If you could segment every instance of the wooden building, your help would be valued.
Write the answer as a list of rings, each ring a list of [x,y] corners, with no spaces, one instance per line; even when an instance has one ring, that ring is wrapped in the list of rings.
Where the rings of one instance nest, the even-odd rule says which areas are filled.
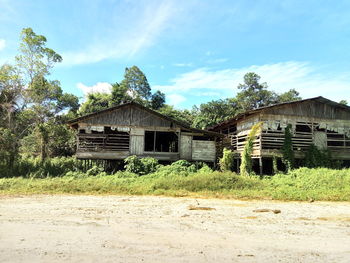
[[[216,162],[216,139],[223,136],[215,132],[201,130],[192,128],[185,124],[163,115],[134,102],[130,102],[71,120],[68,124],[77,131],[77,144],[76,157],[80,159],[101,160],[121,160],[131,155],[135,155],[139,157],[153,157],[159,160],[166,161],[174,161],[182,159],[190,161]]]
[[[283,103],[251,110],[238,115],[233,118],[212,127],[208,130],[221,133],[226,136],[223,142],[224,146],[231,148],[235,152],[238,163],[248,134],[252,126],[258,122],[262,122],[262,129],[260,134],[258,134],[254,142],[252,157],[259,160],[260,172],[263,170],[263,160],[271,161],[273,156],[281,156],[281,150],[284,140],[284,131],[289,123],[292,127],[292,141],[295,158],[300,159],[304,159],[307,148],[312,144],[321,149],[327,148],[331,151],[333,159],[342,160],[350,160],[350,107],[327,99],[322,97],[317,97],[298,101]]]

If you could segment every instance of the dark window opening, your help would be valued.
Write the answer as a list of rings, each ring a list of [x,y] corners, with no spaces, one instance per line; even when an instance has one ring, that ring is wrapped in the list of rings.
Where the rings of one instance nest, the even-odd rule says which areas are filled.
[[[296,132],[310,132],[310,133],[312,132],[310,127],[307,125],[303,125],[297,124],[296,127]]]
[[[178,152],[178,136],[173,132],[148,131],[145,131],[145,151],[166,152]]]
[[[85,129],[79,129],[79,133],[81,134],[85,134],[86,133]]]
[[[104,134],[104,133],[102,130],[101,132],[99,131],[91,130],[91,133],[94,134]]]
[[[154,151],[154,146],[155,132],[153,131],[145,131],[145,145],[144,143],[145,147],[144,150],[147,151]]]

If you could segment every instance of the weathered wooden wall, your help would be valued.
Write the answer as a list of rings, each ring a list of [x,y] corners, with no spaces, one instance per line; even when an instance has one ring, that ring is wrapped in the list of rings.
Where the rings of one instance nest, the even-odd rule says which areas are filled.
[[[209,141],[193,140],[192,143],[192,160],[197,161],[209,161],[214,162],[216,159],[216,145],[214,141]]]
[[[82,122],[87,123],[91,125],[115,125],[124,126],[147,127],[168,127],[170,128],[177,127],[177,125],[150,112],[141,109],[133,105],[129,105],[124,107],[115,109],[105,113],[89,117]]]
[[[314,101],[310,100],[311,101],[306,101],[298,103],[288,104],[274,107],[270,107],[263,110],[264,114],[290,115],[299,116],[306,116],[310,118],[314,117],[315,118],[333,119],[346,120],[350,120],[350,111],[339,107],[336,107],[332,105],[318,101]]]
[[[191,160],[192,156],[192,136],[188,135],[181,135],[180,140],[180,158],[183,159],[187,160]]]

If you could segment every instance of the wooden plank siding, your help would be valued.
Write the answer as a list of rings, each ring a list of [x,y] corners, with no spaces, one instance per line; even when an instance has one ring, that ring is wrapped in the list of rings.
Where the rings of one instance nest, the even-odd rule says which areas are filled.
[[[209,161],[214,162],[216,159],[216,145],[214,141],[193,140],[192,143],[192,160],[197,161]]]
[[[180,159],[184,159],[190,161],[194,159],[200,161],[216,161],[213,152],[215,153],[215,138],[223,136],[214,132],[210,132],[191,128],[160,114],[135,103],[128,103],[75,119],[70,122],[71,127],[77,130],[77,148],[76,157],[82,159],[123,159],[131,155],[136,155],[139,157],[153,157],[159,160],[166,161],[175,161]],[[207,138],[212,138],[212,141],[204,141],[192,152],[192,144],[193,136]],[[150,144],[145,142],[147,138],[151,141],[151,137],[146,137],[146,132],[155,132],[152,140],[154,145],[153,152],[149,147]],[[169,137],[167,132],[172,133]],[[200,153],[202,150],[207,152]]]

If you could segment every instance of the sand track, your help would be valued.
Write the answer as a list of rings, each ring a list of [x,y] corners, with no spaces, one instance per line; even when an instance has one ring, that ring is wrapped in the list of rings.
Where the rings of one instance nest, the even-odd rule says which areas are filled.
[[[295,202],[251,201],[157,197],[121,196],[74,196],[56,195],[52,196],[41,195],[17,197],[0,197],[0,262],[163,262],[338,262],[350,262],[350,203],[322,202],[307,203]],[[282,213],[264,212],[252,212],[258,209],[279,209]],[[195,207],[214,208],[196,210]]]

